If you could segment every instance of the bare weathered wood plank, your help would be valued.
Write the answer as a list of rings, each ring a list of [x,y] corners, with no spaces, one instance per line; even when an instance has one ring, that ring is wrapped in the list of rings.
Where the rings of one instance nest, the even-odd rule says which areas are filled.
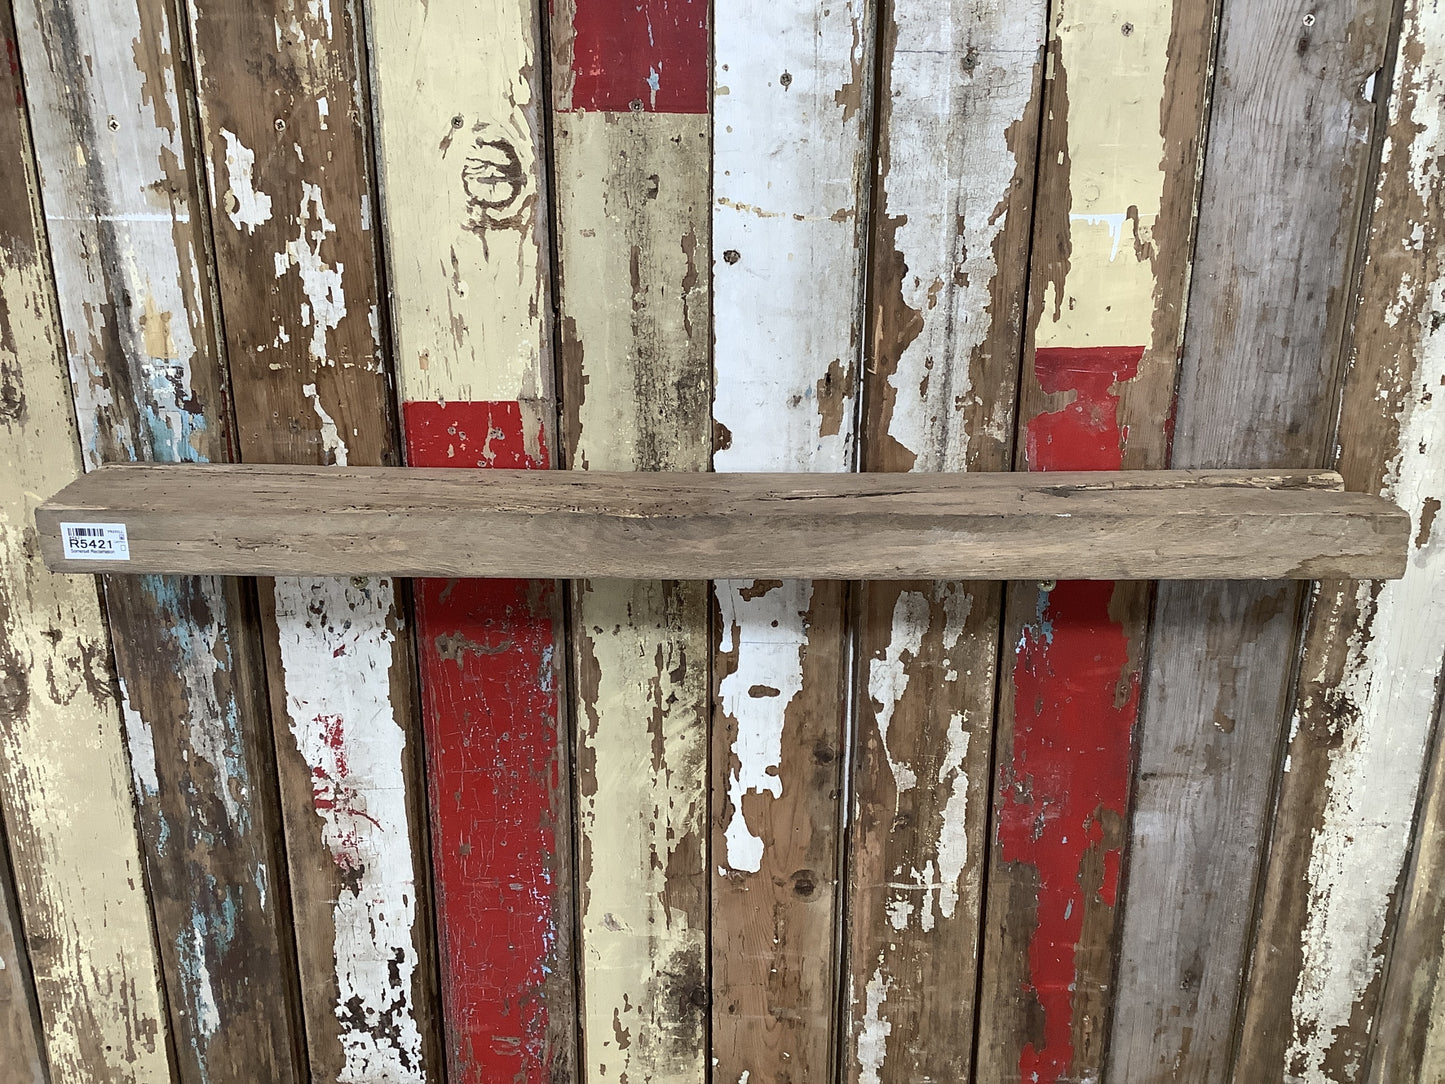
[[[372,68],[390,296],[406,463],[414,467],[546,468],[553,465],[556,431],[553,385],[539,57],[540,7],[516,0],[433,0],[425,5],[369,3]],[[559,651],[561,595],[552,581],[451,579],[419,581],[415,587],[448,1070],[452,1084],[550,1084],[574,1078],[576,1037],[570,778],[565,729],[560,727],[565,651]]]
[[[1391,3],[1225,4],[1174,438],[1175,466],[1319,465],[1329,456],[1340,351],[1376,107],[1368,95],[1383,61]],[[1227,1072],[1257,879],[1281,748],[1302,591],[1295,584],[1161,585],[1151,634],[1119,977],[1108,1075],[1122,1079],[1214,1081]]]
[[[1235,1071],[1239,1080],[1289,1079],[1355,1082],[1365,1079],[1365,1057],[1377,1029],[1390,1032],[1374,1047],[1395,1080],[1434,1080],[1442,1068],[1408,1070],[1415,1005],[1386,1001],[1382,1015],[1379,985],[1405,878],[1417,801],[1427,762],[1445,648],[1445,548],[1433,523],[1445,492],[1445,336],[1437,327],[1445,316],[1445,142],[1440,123],[1445,77],[1445,11],[1437,4],[1412,0],[1406,4],[1388,103],[1388,116],[1336,446],[1339,465],[1351,488],[1380,494],[1407,507],[1412,519],[1410,555],[1404,579],[1390,583],[1326,582],[1313,599],[1271,839]],[[1402,973],[1424,964],[1416,947],[1394,957]]]
[[[96,585],[47,574],[40,562],[32,517],[39,493],[72,480],[81,468],[18,70],[13,61],[0,68],[0,795],[49,1064],[56,1080],[167,1081],[171,1076],[157,954],[147,906],[120,717]],[[0,34],[10,58],[17,55],[9,6],[0,7]]]
[[[382,339],[382,320],[358,4],[353,0],[284,0],[241,7],[215,0],[191,0],[188,5],[240,459],[256,462],[392,464],[400,458]],[[416,699],[412,630],[396,584],[389,578],[283,578],[260,585],[260,601],[295,919],[310,1073],[318,1079],[430,1081],[441,1077],[419,704]]]
[[[714,299],[714,468],[719,471],[778,470],[844,472],[856,469],[863,298],[875,66],[876,10],[871,4],[762,1],[718,8],[713,61],[712,256]],[[842,770],[850,694],[849,596],[844,584],[769,576],[758,580],[721,580],[713,588],[720,620],[714,665],[713,802],[713,1066],[720,1080],[834,1081],[839,1037],[837,926],[841,889]]]
[[[818,483],[812,475],[668,473],[637,480],[623,473],[245,467],[112,466],[68,487],[38,510],[42,549],[53,566],[73,571],[198,571],[237,574],[323,574],[667,578],[695,580],[722,577],[862,579],[957,576],[997,579],[1028,575],[1090,579],[1307,578],[1322,574],[1399,575],[1409,526],[1406,514],[1380,497],[1315,488],[1339,479],[1326,471],[1286,474],[1135,472],[1096,475],[1062,472],[1034,481],[1006,475],[854,475]],[[128,558],[65,555],[62,524],[110,523],[128,531]]]
[[[127,459],[204,462],[229,459],[229,419],[205,254],[208,239],[181,55],[178,7],[163,0],[92,0],[70,4],[22,0],[20,31],[44,205],[51,227],[56,284],[86,468]],[[105,584],[138,810],[181,1080],[212,1083],[295,1079],[300,1062],[300,1026],[275,779],[258,633],[238,583],[209,579],[124,577]]]
[[[1020,388],[1015,468],[1047,471],[1164,467],[1191,240],[1207,75],[1212,47],[1213,4],[1144,0],[1101,8],[1066,0],[1052,12],[1032,256],[1029,335]],[[978,1073],[979,1080],[1092,1080],[1101,1074],[1117,932],[1116,898],[1128,809],[1141,651],[1147,622],[1148,584],[1063,582],[1014,585],[1007,593],[996,749],[993,854],[986,900]]]
[[[49,1084],[50,1078],[45,1053],[41,1021],[29,959],[26,951],[9,850],[5,840],[4,825],[0,822],[0,1062],[12,1076],[14,1084]]]
[[[553,11],[555,171],[565,441],[569,466],[583,470],[706,471],[710,452],[708,237],[707,3],[617,5],[581,0]],[[654,579],[594,579],[573,585],[584,1068],[588,1080],[630,1079],[685,1084],[708,1079],[708,614],[706,585]]]

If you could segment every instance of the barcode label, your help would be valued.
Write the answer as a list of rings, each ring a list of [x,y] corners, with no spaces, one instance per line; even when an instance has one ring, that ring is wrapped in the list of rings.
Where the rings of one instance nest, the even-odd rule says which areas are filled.
[[[97,523],[85,524],[61,523],[64,553],[66,559],[87,560],[130,561],[127,532],[125,524]]]

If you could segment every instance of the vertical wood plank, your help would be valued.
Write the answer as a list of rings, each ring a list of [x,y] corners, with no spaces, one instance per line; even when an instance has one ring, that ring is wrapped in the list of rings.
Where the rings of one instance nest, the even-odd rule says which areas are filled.
[[[81,467],[40,212],[10,9],[0,7],[0,28],[9,61],[0,71],[0,794],[49,1063],[56,1080],[169,1081],[165,1018],[120,723],[104,624],[95,585],[87,579],[52,575],[41,564],[33,524],[34,505],[78,475]]]
[[[182,99],[178,12],[168,2],[107,0],[70,4],[22,0],[17,5],[43,197],[51,227],[56,284],[87,470],[109,460],[226,461],[230,453],[229,420],[205,259],[207,242],[189,104]],[[133,777],[181,1079],[201,1083],[296,1078],[300,1033],[269,727],[258,634],[237,580],[111,576],[106,585]]]
[[[712,263],[714,298],[714,468],[721,471],[794,470],[844,471],[855,469],[863,270],[876,27],[873,8],[853,2],[824,5],[767,2],[718,9],[713,62]],[[839,897],[842,768],[850,678],[846,584],[804,581],[719,581],[714,588],[719,624],[714,665],[712,1039],[713,1072],[720,1080],[832,1081],[839,1035],[836,938]]]
[[[1339,468],[1350,490],[1380,493],[1410,511],[1414,527],[1406,576],[1398,581],[1321,583],[1311,609],[1272,833],[1235,1075],[1244,1080],[1283,1078],[1352,1082],[1362,1080],[1376,1022],[1393,1036],[1376,1047],[1384,1059],[1395,1059],[1413,1009],[1397,1001],[1377,1018],[1384,954],[1393,931],[1397,891],[1404,885],[1417,801],[1427,762],[1445,648],[1445,548],[1433,524],[1444,495],[1445,337],[1436,327],[1445,317],[1445,185],[1440,174],[1445,152],[1440,123],[1445,83],[1445,12],[1436,2],[1407,2],[1388,100],[1388,118],[1336,444]],[[1393,1080],[1429,1080],[1399,1055]],[[1406,972],[1423,962],[1407,950],[1396,962]]]
[[[1313,4],[1225,5],[1174,440],[1174,467],[1316,466],[1325,461],[1334,417],[1333,399],[1375,109],[1367,95],[1382,62],[1391,4]],[[1160,585],[1149,647],[1149,669],[1109,1072],[1118,1078],[1211,1081],[1226,1073],[1264,838],[1267,827],[1297,634],[1301,588],[1281,583],[1173,584]]]
[[[1028,470],[1158,468],[1167,466],[1169,424],[1197,189],[1197,170],[1213,32],[1212,5],[1141,0],[1101,10],[1067,2],[1053,10],[1032,255],[1030,330],[1020,394],[1016,463]],[[1015,584],[1007,593],[996,755],[992,857],[986,895],[977,1075],[980,1080],[1056,1081],[1098,1079],[1111,1000],[1118,883],[1129,806],[1130,776],[1149,588],[1137,583]]]
[[[538,46],[540,11],[531,3],[503,0],[481,5],[455,0],[435,0],[424,6],[372,3],[370,27],[380,169],[406,463],[415,466],[550,468],[556,442],[548,293],[546,287],[547,238]],[[449,1079],[455,1084],[498,1081],[554,1082],[573,1079],[576,1061],[569,777],[565,730],[559,726],[563,661],[559,646],[560,596],[553,581],[435,580],[417,582],[417,614]]]
[[[352,0],[283,1],[240,8],[210,0],[193,0],[189,10],[240,456],[252,462],[387,464],[400,458],[383,350],[360,20]],[[424,774],[410,626],[396,585],[388,579],[299,578],[262,583],[260,597],[297,935],[310,1072],[319,1080],[421,1081],[440,1079],[424,799]]]
[[[880,29],[879,160],[870,262],[875,300],[864,386],[867,423],[861,440],[865,470],[1007,470],[1011,461],[1013,407],[1022,337],[1045,26],[1045,4],[930,6],[894,0]],[[867,583],[859,589],[857,717],[852,788],[854,808],[847,877],[847,1081],[967,1080],[971,1071],[983,865],[987,847],[988,787],[1002,584],[993,583]]]
[[[16,1084],[48,1084],[49,1078],[38,1006],[30,963],[24,944],[21,920],[8,848],[5,844],[3,824],[0,824],[0,1065],[4,1065]]]
[[[580,0],[553,9],[553,87],[564,423],[569,463],[574,469],[707,470],[710,449],[708,242],[707,3],[622,5]],[[708,932],[707,792],[709,643],[706,586],[702,583],[596,580],[573,585],[573,626],[576,682],[578,842],[584,1073],[587,1079],[699,1082],[707,1078]]]
[[[1378,1026],[1368,1057],[1365,1078],[1373,1084],[1388,1084],[1401,1080],[1430,1080],[1445,1077],[1445,963],[1445,841],[1445,763],[1439,742],[1440,702],[1436,700],[1434,752],[1423,790],[1419,831],[1414,837],[1409,878],[1404,887],[1401,915],[1382,982]]]

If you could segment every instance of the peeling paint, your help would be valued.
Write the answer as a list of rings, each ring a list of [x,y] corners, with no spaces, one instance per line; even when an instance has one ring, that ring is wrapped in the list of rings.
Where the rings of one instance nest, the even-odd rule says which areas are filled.
[[[910,767],[896,760],[888,745],[888,732],[893,713],[909,681],[905,666],[905,656],[917,656],[928,624],[929,609],[927,600],[920,592],[903,592],[896,603],[892,623],[893,633],[882,659],[872,659],[869,665],[868,693],[876,706],[876,716],[883,747],[899,793],[909,790],[917,785],[917,775]]]
[[[326,461],[332,465],[347,466],[347,448],[338,431],[335,421],[321,404],[316,384],[305,384],[302,389],[303,393],[309,400],[321,423],[321,442]]]
[[[123,680],[117,680],[121,696],[120,706],[123,713],[132,773],[137,791],[144,796],[155,796],[159,790],[154,733],[144,719],[133,709]]]
[[[552,21],[554,149],[565,443],[573,469],[706,471],[710,452],[708,225],[708,3],[691,0],[615,5],[581,0],[555,5]],[[573,630],[576,646],[577,777],[583,1061],[587,1078],[661,1082],[702,1080],[708,1072],[708,684],[709,628],[706,584],[598,580],[574,586]]]
[[[1,79],[0,146],[17,168],[0,171],[0,299],[0,379],[5,403],[25,405],[23,411],[0,413],[0,753],[0,789],[16,888],[25,924],[50,1069],[55,1079],[170,1079],[166,1022],[144,889],[119,709],[111,685],[106,627],[94,584],[44,570],[33,533],[35,505],[80,474],[81,465],[39,216],[20,112],[13,105],[21,99],[13,63]]]
[[[887,379],[894,400],[884,421],[888,436],[917,457],[913,470],[964,471],[990,440],[1001,446],[1010,438],[1009,403],[989,404],[997,389],[973,386],[972,361],[1014,316],[996,310],[998,245],[1009,223],[1008,206],[1013,195],[1017,158],[1011,144],[1014,126],[1024,119],[1035,87],[1034,68],[1043,45],[1044,14],[1037,4],[985,6],[986,13],[907,3],[894,5],[896,40],[891,59],[887,138],[880,164],[884,221],[897,259],[907,270],[898,275],[899,304],[909,326],[883,326],[883,336],[898,335],[899,345],[885,341],[879,348],[895,366]],[[980,433],[963,431],[974,409],[982,411]],[[972,60],[961,77],[958,72],[960,54]],[[914,95],[917,87],[935,88],[928,96]]]
[[[328,350],[327,333],[339,326],[347,313],[343,281],[344,263],[328,264],[320,254],[329,234],[335,233],[337,227],[327,217],[324,207],[322,190],[318,185],[302,182],[302,196],[297,220],[300,232],[283,253],[275,254],[276,277],[280,278],[293,268],[298,273],[306,301],[302,304],[300,315],[303,324],[311,327],[310,355],[319,364],[334,364],[335,360]]]
[[[721,653],[738,653],[734,669],[719,682],[719,699],[724,713],[737,722],[733,750],[736,763],[729,771],[727,790],[731,813],[724,833],[727,842],[726,863],[730,868],[755,873],[761,869],[765,843],[763,837],[753,832],[747,823],[746,800],[749,794],[782,797],[781,765],[784,721],[788,706],[803,689],[803,657],[807,642],[805,623],[813,592],[812,581],[788,580],[769,585],[750,581],[718,581],[715,586],[722,624]]]
[[[707,651],[703,585],[601,580],[589,582],[578,591],[580,702],[578,821],[582,876],[583,1036],[588,1073],[606,1079],[699,1080],[705,1051],[707,913],[704,886],[707,748],[704,735],[706,698],[705,672],[695,664]]]
[[[845,471],[856,469],[865,238],[876,27],[874,8],[847,1],[833,4],[766,3],[716,8],[713,51],[711,245],[713,301],[712,464],[716,471]],[[834,583],[718,581],[713,591],[722,622],[714,675],[719,720],[714,741],[714,829],[712,1042],[717,1075],[778,1081],[831,1058],[837,1011],[835,931],[847,663],[842,586]]]
[[[866,987],[866,1004],[855,1053],[861,1071],[858,1079],[861,1084],[881,1084],[887,1041],[893,1026],[879,1015],[886,1000],[889,992],[887,980],[880,969],[875,969]]]
[[[233,132],[222,128],[221,134],[226,143],[225,160],[228,187],[222,197],[228,217],[236,230],[244,229],[250,234],[254,234],[256,227],[271,219],[272,201],[270,196],[255,189],[253,175],[256,153],[243,145]]]
[[[1407,856],[1441,680],[1441,643],[1445,641],[1445,542],[1427,526],[1445,491],[1445,395],[1445,289],[1445,236],[1434,219],[1445,189],[1445,127],[1439,107],[1445,71],[1445,6],[1413,0],[1408,6],[1391,96],[1391,124],[1382,152],[1380,192],[1389,197],[1388,211],[1377,207],[1366,272],[1366,297],[1394,293],[1378,318],[1363,308],[1357,350],[1384,354],[1357,360],[1352,376],[1359,380],[1362,360],[1379,369],[1379,386],[1347,387],[1340,438],[1348,465],[1356,463],[1386,431],[1395,439],[1379,448],[1385,461],[1380,494],[1411,512],[1413,526],[1407,568],[1401,580],[1356,584],[1352,593],[1316,606],[1307,648],[1292,732],[1331,731],[1324,798],[1310,841],[1305,920],[1299,931],[1300,961],[1291,999],[1291,1025],[1284,1065],[1293,1078],[1312,1084],[1358,1079],[1367,1037],[1359,1022],[1363,999],[1382,973],[1392,903]],[[1383,341],[1372,337],[1377,319],[1388,331]],[[1388,420],[1384,430],[1373,416],[1383,407]]]
[[[345,1063],[338,1079],[345,1084],[366,1084],[378,1080],[423,1082],[422,1042],[410,997],[418,961],[414,940],[416,901],[403,770],[406,736],[390,700],[394,634],[387,625],[395,605],[391,580],[276,579],[274,590],[289,731],[313,778],[313,803],[325,844],[338,870],[338,893],[334,902],[336,1006]]]

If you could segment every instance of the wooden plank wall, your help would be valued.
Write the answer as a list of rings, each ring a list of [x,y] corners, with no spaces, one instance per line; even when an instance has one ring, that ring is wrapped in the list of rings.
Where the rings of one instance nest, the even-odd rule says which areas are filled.
[[[1438,734],[1445,627],[1438,516],[1443,494],[1445,17],[1437,0],[1191,0],[770,3],[302,0],[12,0],[0,10],[7,51],[0,150],[0,1063],[26,1080],[899,1084],[916,1081],[1421,1081],[1445,1078],[1445,743]],[[1387,584],[878,583],[109,578],[101,591],[38,566],[29,510],[81,468],[134,459],[634,470],[942,471],[1324,466],[1405,506],[1415,523],[1406,578]]]

